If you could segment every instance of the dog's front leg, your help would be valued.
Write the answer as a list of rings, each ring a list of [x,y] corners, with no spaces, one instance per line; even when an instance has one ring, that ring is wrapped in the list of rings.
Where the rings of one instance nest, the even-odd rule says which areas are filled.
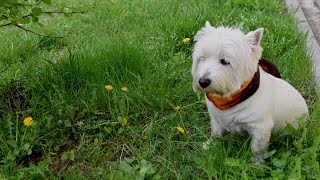
[[[221,126],[218,121],[214,118],[210,116],[211,118],[211,136],[221,136],[225,134],[226,132],[226,130],[222,127]]]
[[[265,154],[268,150],[271,133],[273,128],[274,124],[272,120],[263,120],[263,121],[256,123],[254,123],[251,127],[252,140],[251,149],[254,155],[253,160],[256,163],[260,163],[264,162],[265,157],[264,156],[264,152]]]
[[[205,142],[203,144],[203,149],[208,149],[210,144],[211,144],[212,140],[212,136],[223,136],[221,135],[225,134],[226,130],[222,127],[221,126],[214,116],[212,112],[209,109],[209,114],[211,121],[211,137]]]

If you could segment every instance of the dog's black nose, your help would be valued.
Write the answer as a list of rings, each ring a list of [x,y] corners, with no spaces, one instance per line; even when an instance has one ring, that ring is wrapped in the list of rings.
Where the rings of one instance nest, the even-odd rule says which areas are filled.
[[[200,78],[198,82],[199,82],[199,85],[203,88],[205,88],[209,86],[211,82],[211,80],[207,78]]]

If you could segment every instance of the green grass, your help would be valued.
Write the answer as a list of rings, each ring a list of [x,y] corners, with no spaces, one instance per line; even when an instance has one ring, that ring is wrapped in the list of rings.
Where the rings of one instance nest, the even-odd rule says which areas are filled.
[[[216,0],[191,0],[187,1],[171,0],[156,1],[152,0],[113,0],[99,3],[96,8],[84,15],[76,14],[68,18],[57,16],[52,20],[44,19],[45,27],[32,27],[35,31],[52,33],[56,35],[66,35],[62,40],[36,36],[10,27],[1,29],[0,46],[0,178],[11,179],[65,178],[70,179],[80,178],[109,179],[213,179],[295,179],[319,179],[320,107],[314,88],[310,59],[305,53],[305,36],[298,31],[292,15],[288,15],[283,3],[276,0]],[[291,135],[283,136],[274,135],[271,141],[269,157],[266,163],[259,168],[251,163],[250,138],[231,135],[215,139],[209,150],[202,150],[202,143],[210,137],[210,122],[206,108],[201,102],[204,95],[193,93],[191,82],[191,63],[192,43],[185,44],[181,41],[186,37],[192,38],[207,19],[215,26],[239,26],[246,32],[261,27],[265,28],[262,45],[264,49],[263,56],[273,61],[279,68],[284,78],[301,92],[307,101],[310,108],[310,119],[298,130],[287,129]],[[24,117],[33,116],[33,124],[29,128],[23,125]],[[184,127],[186,133],[182,134],[177,131],[176,126]],[[113,90],[109,92],[103,88],[108,84],[113,85]],[[77,1],[72,1],[75,6],[87,6]],[[128,87],[128,93],[121,92],[120,87]],[[174,110],[177,105],[183,108],[179,111]],[[128,122],[127,126],[122,123],[125,117]]]

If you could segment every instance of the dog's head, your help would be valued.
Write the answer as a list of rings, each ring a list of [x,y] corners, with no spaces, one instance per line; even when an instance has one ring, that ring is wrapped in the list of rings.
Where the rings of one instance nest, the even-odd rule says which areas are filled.
[[[196,34],[194,39],[196,43],[194,47],[192,58],[193,58],[192,72],[193,78],[193,88],[195,91],[199,91],[207,93],[214,93],[223,96],[227,96],[238,90],[243,82],[253,77],[254,74],[257,70],[257,65],[262,53],[262,48],[260,44],[263,33],[263,28],[260,28],[254,31],[245,34],[238,29],[233,28],[219,27],[216,28],[211,26],[209,22],[206,22],[205,26]]]

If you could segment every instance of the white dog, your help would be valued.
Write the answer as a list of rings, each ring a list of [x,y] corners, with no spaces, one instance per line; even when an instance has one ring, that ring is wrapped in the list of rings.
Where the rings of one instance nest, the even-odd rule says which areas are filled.
[[[245,34],[238,29],[219,27],[212,27],[209,22],[206,22],[205,27],[198,31],[194,38],[196,42],[192,56],[193,58],[192,72],[193,78],[193,87],[195,91],[200,91],[206,93],[206,102],[211,120],[211,131],[212,135],[220,136],[227,132],[247,132],[252,135],[251,149],[255,156],[254,159],[257,162],[263,161],[263,155],[268,149],[271,132],[279,130],[290,124],[297,129],[298,124],[297,119],[304,114],[308,114],[308,109],[305,101],[299,92],[293,87],[277,75],[277,69],[275,73],[266,72],[263,67],[265,59],[261,59],[262,51],[260,44],[263,33],[263,27]],[[269,65],[274,66],[273,64],[269,62]],[[205,149],[208,144],[204,144]]]

